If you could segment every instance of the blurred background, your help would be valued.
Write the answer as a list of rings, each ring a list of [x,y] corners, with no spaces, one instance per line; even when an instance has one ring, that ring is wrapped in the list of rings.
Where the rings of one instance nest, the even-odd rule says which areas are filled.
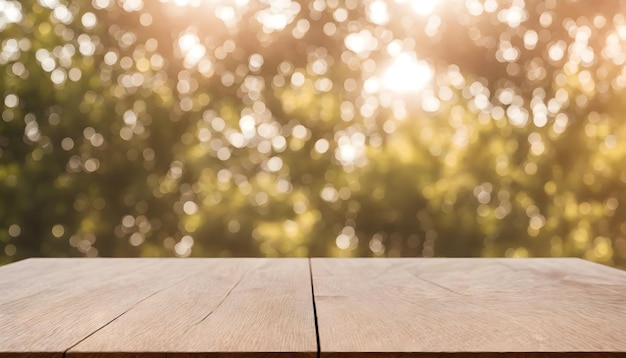
[[[575,256],[618,267],[626,268],[626,120],[626,5],[625,1],[368,0],[91,0],[0,0],[0,264],[32,256],[367,256],[507,256]]]

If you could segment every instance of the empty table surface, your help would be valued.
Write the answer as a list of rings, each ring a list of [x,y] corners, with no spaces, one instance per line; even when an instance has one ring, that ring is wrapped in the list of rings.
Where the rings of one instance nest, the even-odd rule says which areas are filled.
[[[155,259],[30,259],[0,267],[0,357],[114,357],[323,356],[350,357],[364,355],[372,357],[429,356],[471,353],[478,356],[509,354],[514,356],[547,355],[576,352],[591,355],[617,355],[626,351],[626,272],[577,259],[289,259]]]
[[[273,356],[273,352],[315,356],[317,349],[315,326],[312,304],[309,263],[307,259],[30,259],[0,268],[0,351],[12,357],[20,353],[30,356],[36,353],[52,357],[75,357],[122,356],[135,357],[144,355],[149,357],[184,356],[190,353],[230,354],[255,352],[263,356]]]

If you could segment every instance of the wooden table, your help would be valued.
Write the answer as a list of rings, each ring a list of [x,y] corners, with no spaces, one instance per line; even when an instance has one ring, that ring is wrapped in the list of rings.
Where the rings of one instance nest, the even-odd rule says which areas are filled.
[[[211,357],[338,356],[397,357],[454,355],[495,356],[502,352],[515,356],[534,355],[549,356],[569,352],[588,352],[587,356],[617,356],[626,351],[626,272],[577,259],[246,259],[30,259],[0,267],[0,357]]]

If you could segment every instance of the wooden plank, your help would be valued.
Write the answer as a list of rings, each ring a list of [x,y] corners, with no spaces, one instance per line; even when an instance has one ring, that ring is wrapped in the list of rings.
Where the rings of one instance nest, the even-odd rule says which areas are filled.
[[[211,259],[201,261],[194,269],[194,274],[179,283],[148,298],[70,350],[67,357],[106,357],[114,353],[118,356],[135,357],[168,352],[167,357],[206,356],[214,357],[252,354],[256,357],[291,356],[316,356],[317,348],[308,259]]]
[[[124,266],[117,265],[122,261],[115,259],[105,259],[110,266],[109,270],[101,270],[103,263],[103,259],[67,258],[31,258],[0,267],[0,305],[19,300],[36,295],[48,295],[55,291],[63,290],[67,286],[74,286],[76,281],[87,280],[99,280],[106,276],[124,273]]]
[[[507,351],[514,356],[526,356],[522,353],[542,352],[550,356],[565,352],[590,352],[594,355],[612,355],[626,350],[626,273],[576,259],[325,259],[311,259],[311,265],[319,333],[321,356],[355,357],[369,351],[368,357],[400,357],[416,351],[426,355],[467,352],[482,356],[498,355]]]
[[[19,271],[10,265],[2,268],[0,282],[4,280],[11,281],[11,289],[5,292],[0,305],[0,357],[26,357],[39,356],[62,357],[65,351],[136,305],[143,300],[185,279],[194,266],[194,260],[162,259],[57,259],[38,259],[16,265]],[[34,272],[41,272],[42,266],[52,274],[34,275],[26,268],[32,268]]]

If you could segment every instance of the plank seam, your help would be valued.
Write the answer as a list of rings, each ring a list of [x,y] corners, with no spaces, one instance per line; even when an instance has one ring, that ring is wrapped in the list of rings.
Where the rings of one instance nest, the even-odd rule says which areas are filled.
[[[214,309],[213,309],[200,320],[193,325],[193,326],[189,327],[189,329],[198,325],[204,321],[216,311],[220,308],[220,307],[226,300],[231,294],[237,286],[241,283],[243,279],[246,274],[244,272],[238,280],[229,290],[226,294]]]
[[[407,271],[410,275],[422,281],[440,288],[457,295],[465,296],[464,294],[456,291],[452,289],[440,284],[430,280],[424,278],[409,271]]]
[[[310,276],[311,286],[311,292],[313,309],[315,329],[317,349],[317,358],[320,358],[321,354],[321,350],[319,330],[318,319],[316,307],[314,287],[313,279],[312,270],[311,258],[308,259]]]
[[[117,316],[112,319],[101,327],[97,329],[68,348],[63,352],[63,357],[66,358],[69,351],[70,350],[78,345],[98,332],[136,307],[141,303],[146,300],[165,290],[171,287],[167,287],[159,290],[142,299],[138,301],[131,307],[127,309]]]

